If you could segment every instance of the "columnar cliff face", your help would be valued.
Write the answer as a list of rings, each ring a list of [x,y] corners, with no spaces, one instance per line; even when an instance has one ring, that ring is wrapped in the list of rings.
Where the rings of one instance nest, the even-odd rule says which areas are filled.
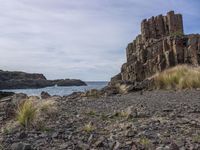
[[[156,17],[153,17],[147,20],[143,20],[141,24],[141,34],[137,36],[135,40],[128,44],[126,51],[127,58],[127,62],[122,65],[121,72],[117,75],[111,79],[111,84],[118,82],[132,82],[130,83],[140,82],[149,77],[150,77],[156,73],[168,68],[174,66],[178,64],[185,64],[183,63],[194,65],[200,65],[200,34],[184,35],[183,28],[183,24],[182,15],[176,14],[172,11],[165,16],[160,15]]]

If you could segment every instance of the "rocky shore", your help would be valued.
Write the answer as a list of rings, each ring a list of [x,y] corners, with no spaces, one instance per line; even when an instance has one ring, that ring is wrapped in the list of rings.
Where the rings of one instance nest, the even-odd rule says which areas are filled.
[[[183,28],[182,16],[171,11],[165,16],[160,15],[141,22],[141,34],[131,43],[127,46],[127,62],[123,65],[120,73],[112,78],[108,86],[99,91],[94,89],[86,92],[77,92],[67,96],[52,96],[45,92],[42,92],[40,97],[34,96],[29,97],[24,94],[2,93],[4,94],[0,100],[0,149],[7,150],[63,150],[67,149],[74,150],[91,150],[89,149],[98,150],[200,150],[200,93],[199,89],[200,85],[195,81],[200,81],[199,69],[193,69],[196,76],[187,78],[186,87],[182,90],[173,89],[163,90],[157,90],[150,88],[154,80],[155,74],[174,66],[181,64],[188,64],[194,66],[198,66],[200,62],[200,58],[199,54],[200,48],[200,35],[184,35]],[[63,85],[70,83],[64,79],[64,83],[59,80],[49,82],[43,75],[30,75],[34,82],[21,82],[15,85],[30,86],[36,87],[51,84]],[[173,78],[167,78],[172,74],[166,74],[161,81],[178,83],[180,76],[179,72],[185,75],[185,70],[181,71],[179,70],[177,77],[177,70],[167,71],[176,73]],[[18,82],[18,77],[14,80],[10,80],[6,81],[7,85]],[[0,77],[2,81],[7,80],[7,76]],[[195,89],[188,83],[194,84]],[[25,81],[30,79],[26,76]]]
[[[87,85],[86,83],[80,80],[76,79],[67,79],[51,80],[47,80],[45,76],[42,74],[34,74],[22,72],[18,72],[2,71],[1,69],[0,74],[0,90],[5,89],[19,89],[38,88],[43,88],[45,87],[57,85],[58,86],[82,86]]]
[[[198,90],[187,90],[183,91],[150,91],[136,92],[124,95],[118,95],[107,97],[102,97],[98,98],[92,97],[76,97],[72,96],[64,97],[53,96],[48,98],[55,101],[57,105],[57,112],[46,120],[44,125],[39,128],[24,128],[19,126],[11,127],[14,123],[13,115],[6,116],[2,111],[0,127],[1,125],[0,140],[2,149],[7,150],[39,149],[43,150],[86,149],[107,149],[116,150],[121,149],[140,150],[144,149],[155,150],[184,150],[189,149],[196,150],[200,149],[200,106],[199,99],[200,95]],[[14,102],[18,99],[29,98],[24,95],[15,95],[8,101],[9,97],[0,100],[0,106],[4,105],[5,109],[5,103]],[[39,99],[38,97],[28,97],[32,99]],[[49,99],[40,99],[42,101],[46,101]]]

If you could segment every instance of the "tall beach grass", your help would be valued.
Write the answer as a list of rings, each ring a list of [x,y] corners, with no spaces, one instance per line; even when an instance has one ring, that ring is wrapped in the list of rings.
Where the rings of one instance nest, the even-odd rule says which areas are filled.
[[[155,75],[154,80],[154,85],[156,89],[185,89],[200,88],[200,68],[198,67],[194,67],[186,65],[180,65],[173,67]]]

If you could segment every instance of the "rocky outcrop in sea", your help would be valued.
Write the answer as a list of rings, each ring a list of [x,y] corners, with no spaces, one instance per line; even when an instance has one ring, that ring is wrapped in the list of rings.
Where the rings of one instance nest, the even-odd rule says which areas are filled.
[[[2,71],[1,69],[0,74],[0,89],[19,89],[38,88],[43,88],[45,87],[57,85],[58,86],[82,86],[86,85],[86,83],[80,80],[76,79],[67,79],[51,80],[47,80],[45,76],[42,74],[28,73],[22,72],[18,72]]]

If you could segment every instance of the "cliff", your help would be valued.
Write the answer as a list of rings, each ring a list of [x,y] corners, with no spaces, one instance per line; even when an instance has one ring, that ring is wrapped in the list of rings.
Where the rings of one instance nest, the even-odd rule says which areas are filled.
[[[0,70],[0,89],[19,89],[36,88],[42,88],[44,87],[57,85],[60,86],[79,86],[86,85],[86,83],[80,80],[74,79],[67,79],[51,80],[47,80],[45,76],[42,74],[34,74],[22,72],[15,72],[17,71],[12,72],[8,71],[4,71]]]
[[[198,34],[184,35],[182,14],[176,14],[172,11],[168,12],[166,16],[159,15],[159,16],[148,19],[143,20],[141,24],[141,34],[139,34],[133,42],[129,43],[126,49],[126,53],[127,61],[126,63],[122,65],[120,73],[111,79],[110,85],[114,85],[119,82],[123,83],[127,82],[132,83],[137,83],[143,81],[158,72],[160,72],[166,69],[179,64],[188,64],[196,66],[200,64],[200,35]]]

